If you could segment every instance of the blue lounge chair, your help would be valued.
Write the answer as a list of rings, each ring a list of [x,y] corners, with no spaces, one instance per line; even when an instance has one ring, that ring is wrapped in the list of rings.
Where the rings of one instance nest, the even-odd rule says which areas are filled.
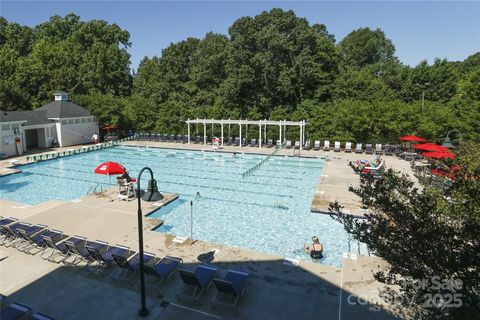
[[[172,275],[174,270],[182,263],[183,263],[183,259],[177,257],[167,256],[160,260],[160,261],[153,265],[145,265],[145,273],[152,276],[157,278],[160,280],[159,284]]]
[[[268,139],[267,144],[267,148],[269,148],[273,147],[273,140],[272,139]]]
[[[140,254],[138,253],[133,256],[129,258],[125,257],[126,256],[121,256],[114,254],[112,256],[114,260],[118,267],[112,272],[111,277],[117,280],[128,280],[139,270],[140,266]],[[145,252],[143,257],[145,266],[152,262],[152,264],[159,261],[155,256],[155,254],[147,252]]]
[[[182,269],[179,270],[179,273],[184,283],[184,287],[182,289],[177,295],[179,299],[183,298],[190,299],[198,301],[203,292],[210,286],[215,275],[219,270],[216,266],[203,265],[199,265],[194,272]]]
[[[368,154],[373,154],[373,149],[372,144],[366,144],[365,153]]]
[[[0,295],[0,310],[2,310],[7,307],[7,297],[5,295],[1,294]]]
[[[63,240],[56,242],[51,238],[47,236],[42,236],[43,240],[46,246],[51,249],[48,253],[46,249],[45,252],[42,256],[42,258],[51,262],[59,263],[60,262],[64,262],[71,254],[70,250],[66,245],[65,241],[69,240],[68,241],[75,244],[85,241],[85,238],[81,237],[68,237]],[[64,257],[58,261],[54,260],[59,255]]]
[[[243,271],[235,270],[230,269],[223,280],[217,279],[212,279],[217,289],[217,293],[211,303],[211,307],[213,308],[217,305],[222,305],[231,307],[235,308],[241,296],[242,296],[248,291],[249,283],[249,274]]]
[[[386,144],[384,149],[385,155],[393,155],[394,151],[391,145],[387,144]]]
[[[51,317],[39,312],[36,312],[36,313],[32,315],[31,320],[55,320],[55,318]]]
[[[227,145],[229,145],[229,146],[233,144],[233,139],[234,138],[230,137],[228,139]]]
[[[1,242],[0,244],[2,244],[8,239],[9,233],[6,228],[3,228],[3,226],[8,226],[18,222],[18,219],[10,217],[8,218],[3,218],[3,216],[0,220],[0,230]]]
[[[65,245],[69,248],[70,253],[70,257],[73,257],[73,260],[66,259],[63,264],[67,265],[78,266],[78,263],[85,262],[86,264],[83,268],[89,267],[91,264],[97,262],[91,255],[89,251],[86,246],[92,247],[90,248],[95,248],[100,251],[108,251],[108,243],[103,241],[98,240],[94,241],[88,241],[84,238],[79,236],[75,236],[75,238],[84,239],[84,241],[79,241],[75,243],[68,240],[65,241]]]
[[[251,139],[251,141],[249,145],[250,147],[254,147],[257,146],[257,140],[255,139]]]
[[[0,315],[0,319],[5,320],[13,320],[26,319],[31,315],[32,309],[29,307],[25,305],[18,303],[13,303],[6,308],[1,311]]]
[[[108,249],[100,251],[97,247],[89,246],[87,244],[86,248],[89,252],[96,265],[91,264],[90,267],[94,267],[91,271],[98,271],[102,267],[109,267],[114,262],[115,262],[113,255],[124,257],[127,259],[134,255],[136,253],[130,250],[129,247],[118,245],[108,247]]]
[[[19,245],[17,245],[17,249],[21,251],[22,251],[27,247],[29,246],[32,241],[31,238],[35,235],[39,234],[43,231],[48,230],[46,225],[40,224],[36,224],[38,225],[33,226],[30,228],[26,229],[22,228],[16,229],[16,232],[21,239],[19,240],[21,241]]]
[[[42,237],[47,237],[51,238],[54,242],[58,242],[67,237],[63,235],[63,232],[58,230],[52,229],[45,229],[41,231],[33,235],[33,236],[28,234],[23,230],[19,231],[22,235],[28,242],[28,243],[22,251],[28,254],[35,254],[42,251],[42,255],[48,247],[46,245]],[[39,251],[33,251],[31,250],[38,247]]]
[[[21,249],[28,243],[23,236],[24,232],[29,235],[32,235],[46,228],[46,225],[39,225],[33,226],[32,224],[24,222],[18,222],[20,223],[15,223],[9,226],[0,226],[0,228],[4,229],[8,234],[9,242],[6,246],[15,246],[15,248]]]

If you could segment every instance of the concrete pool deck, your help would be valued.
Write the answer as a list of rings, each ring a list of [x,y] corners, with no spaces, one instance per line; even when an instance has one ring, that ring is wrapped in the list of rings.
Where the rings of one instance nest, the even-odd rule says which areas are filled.
[[[159,257],[170,255],[183,258],[185,268],[192,269],[199,263],[199,255],[215,251],[213,264],[223,269],[222,276],[229,267],[249,272],[252,278],[250,291],[241,300],[238,311],[237,319],[296,319],[301,311],[302,319],[318,319],[319,314],[325,319],[337,319],[339,313],[346,319],[389,319],[394,318],[388,311],[389,306],[380,303],[380,307],[369,304],[351,304],[347,301],[356,301],[360,298],[379,302],[378,293],[384,286],[373,279],[373,271],[385,265],[379,258],[358,256],[356,260],[344,260],[344,268],[340,269],[332,266],[300,261],[297,267],[285,265],[282,257],[200,241],[179,243],[174,242],[172,236],[152,231],[151,227],[157,224],[144,217],[144,231],[145,251],[154,253]],[[126,318],[119,315],[129,315],[128,318],[135,318],[139,298],[136,280],[129,282],[114,282],[109,279],[108,273],[84,275],[80,270],[44,261],[38,255],[30,256],[10,248],[1,247],[0,250],[9,257],[0,262],[1,293],[10,297],[12,301],[22,302],[59,319],[102,318]],[[38,206],[28,207],[1,200],[2,216],[12,216],[34,224],[41,223],[63,231],[69,235],[80,235],[92,240],[97,239],[128,246],[137,251],[137,227],[136,202],[115,201],[111,203],[108,198],[88,196],[80,202],[49,202]],[[182,300],[178,300],[175,296],[182,286],[179,276],[175,275],[156,291],[148,289],[148,305],[152,312],[150,319],[195,319],[236,318],[232,310],[219,308],[211,310],[208,303],[216,291],[212,287],[201,301],[201,306]],[[161,308],[160,302],[171,302],[167,308]],[[144,212],[148,214],[147,205]]]
[[[379,258],[358,256],[356,260],[344,259],[342,269],[328,265],[299,261],[297,266],[285,265],[283,257],[201,241],[176,243],[173,236],[151,231],[161,221],[144,217],[145,251],[152,252],[159,257],[170,255],[183,257],[185,268],[193,269],[199,262],[199,255],[215,251],[213,263],[222,268],[222,276],[227,268],[241,269],[250,273],[252,277],[251,290],[241,299],[237,317],[231,310],[218,308],[211,310],[208,303],[215,293],[215,288],[210,288],[199,305],[176,299],[175,294],[183,284],[178,274],[160,287],[159,291],[149,290],[147,303],[152,312],[149,319],[214,319],[218,318],[259,319],[315,319],[339,319],[391,319],[405,312],[381,301],[380,292],[385,286],[374,280],[373,272],[386,266]],[[38,256],[30,256],[10,248],[0,247],[10,257],[0,262],[0,293],[10,296],[10,300],[21,302],[59,319],[102,318],[135,318],[139,303],[138,288],[135,281],[123,283],[109,280],[108,274],[84,274],[78,270],[44,261]],[[92,240],[97,239],[128,246],[137,252],[137,222],[136,201],[119,201],[115,198],[116,190],[110,190],[110,195],[92,195],[73,202],[49,201],[36,206],[28,206],[0,200],[1,216],[13,216],[31,223],[42,223],[71,235],[78,234]],[[374,159],[374,156],[317,151],[303,151],[301,156],[328,157],[311,206],[324,211],[330,201],[340,200],[353,214],[358,203],[354,195],[347,190],[348,185],[358,182],[358,177],[347,164],[347,160],[364,159]],[[150,142],[148,146],[197,150],[208,149],[201,145],[193,145]],[[222,151],[269,154],[272,148],[226,147]],[[387,165],[408,173],[410,163],[388,155]],[[143,202],[142,206],[145,215],[159,207]],[[280,155],[294,155],[291,149],[281,150]],[[135,147],[139,142],[126,142]],[[360,299],[363,303],[354,303]]]

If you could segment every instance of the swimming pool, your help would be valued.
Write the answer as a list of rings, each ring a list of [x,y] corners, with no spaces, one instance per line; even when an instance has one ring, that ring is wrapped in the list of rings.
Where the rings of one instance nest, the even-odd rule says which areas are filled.
[[[311,201],[324,164],[324,159],[273,157],[249,176],[243,178],[241,174],[263,159],[265,155],[255,155],[192,151],[168,149],[127,147],[118,146],[93,152],[22,166],[23,173],[0,178],[1,186],[1,197],[8,200],[33,205],[52,199],[70,201],[84,196],[90,188],[98,183],[109,184],[109,177],[93,174],[94,167],[105,161],[115,161],[124,165],[132,176],[136,176],[141,168],[148,166],[152,168],[161,191],[179,194],[179,199],[153,213],[151,217],[159,217],[166,222],[155,231],[181,236],[190,236],[190,218],[191,200],[193,205],[193,238],[197,239],[260,251],[290,258],[313,261],[303,250],[303,242],[310,242],[311,235],[318,235],[325,248],[323,263],[340,266],[342,252],[348,251],[348,237],[341,224],[324,215],[310,212]]]

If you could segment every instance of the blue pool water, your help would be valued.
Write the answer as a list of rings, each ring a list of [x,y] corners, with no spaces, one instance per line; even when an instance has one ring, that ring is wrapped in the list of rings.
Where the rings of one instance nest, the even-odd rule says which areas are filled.
[[[303,242],[309,242],[312,235],[318,235],[325,248],[324,258],[319,262],[340,266],[342,252],[348,251],[348,237],[341,224],[324,215],[310,212],[311,201],[325,160],[287,157],[273,157],[250,176],[242,179],[242,173],[266,157],[259,155],[252,155],[173,150],[169,149],[114,147],[93,152],[22,166],[23,173],[0,178],[1,197],[8,200],[33,205],[52,199],[73,200],[84,196],[90,188],[98,183],[108,185],[110,178],[92,173],[95,167],[106,160],[122,163],[134,178],[143,166],[152,167],[161,191],[180,194],[179,199],[152,214],[153,218],[158,216],[166,222],[156,231],[182,236],[190,236],[190,201],[193,201],[193,238],[197,239],[260,251],[286,257],[317,262],[303,252]],[[116,179],[112,178],[112,187]],[[202,196],[196,197],[198,191]]]

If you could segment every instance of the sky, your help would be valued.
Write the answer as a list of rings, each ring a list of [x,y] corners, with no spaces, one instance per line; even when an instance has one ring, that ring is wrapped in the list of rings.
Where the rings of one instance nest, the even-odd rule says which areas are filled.
[[[380,28],[393,43],[400,61],[407,65],[414,66],[424,59],[433,64],[435,57],[455,61],[463,60],[472,54],[480,51],[480,0],[470,1],[427,1],[423,2],[411,1],[299,1],[295,2],[283,1],[113,1],[109,0],[97,1],[8,1],[0,0],[0,14],[10,22],[16,22],[23,25],[34,26],[47,20],[54,15],[65,15],[72,12],[80,16],[82,20],[99,19],[116,24],[130,32],[132,45],[128,50],[131,55],[132,68],[136,69],[141,59],[146,56],[161,55],[162,49],[173,43],[192,37],[202,38],[209,31],[228,35],[228,29],[236,19],[245,16],[255,16],[266,10],[277,8],[294,11],[297,16],[307,18],[310,24],[318,23],[325,24],[329,33],[333,34],[338,42],[350,32],[361,27]]]

